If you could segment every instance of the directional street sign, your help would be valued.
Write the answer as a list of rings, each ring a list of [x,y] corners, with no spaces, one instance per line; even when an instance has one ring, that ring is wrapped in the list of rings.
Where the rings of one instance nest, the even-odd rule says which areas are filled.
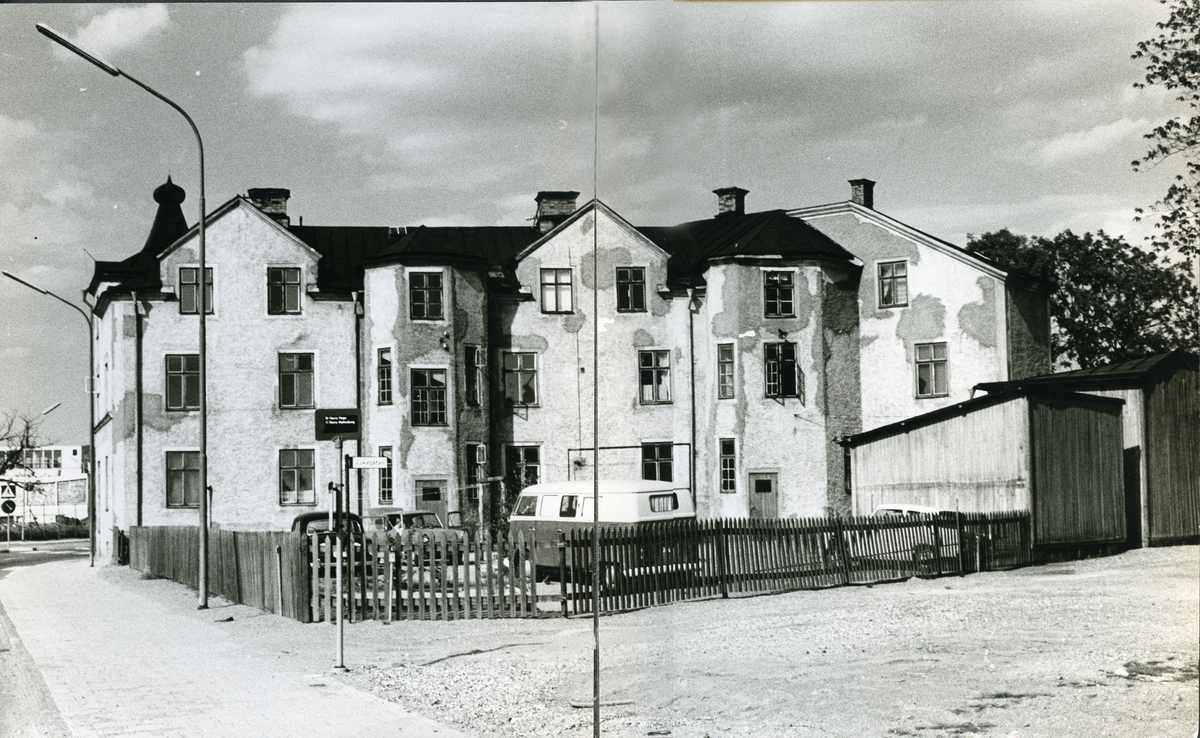
[[[386,469],[389,465],[389,459],[386,457],[352,457],[352,468],[359,469]]]

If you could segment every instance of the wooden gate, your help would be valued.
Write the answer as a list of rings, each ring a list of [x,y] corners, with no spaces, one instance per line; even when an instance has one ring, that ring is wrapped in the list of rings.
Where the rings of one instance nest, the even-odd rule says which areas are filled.
[[[449,536],[430,539],[429,532],[417,529],[400,534],[384,532],[346,535],[343,541],[343,616],[350,621],[356,620],[506,618],[538,616],[536,583],[531,557],[535,540],[522,534],[494,539],[481,532],[471,539]],[[310,535],[308,546],[311,578],[311,620],[335,620],[337,559],[336,535],[325,532]]]

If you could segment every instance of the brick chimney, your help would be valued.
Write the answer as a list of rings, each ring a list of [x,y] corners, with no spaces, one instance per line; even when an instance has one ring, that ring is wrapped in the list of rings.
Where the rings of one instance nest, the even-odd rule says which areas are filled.
[[[861,205],[869,209],[873,209],[873,188],[876,183],[868,179],[857,179],[848,181],[852,187],[852,191],[851,202]]]
[[[536,226],[540,232],[545,233],[551,230],[575,212],[578,192],[570,191],[541,191],[535,198],[538,204],[536,219]]]
[[[287,202],[290,197],[290,190],[282,188],[249,188],[246,195],[262,212],[275,220],[285,227],[290,226],[290,219],[287,213]]]
[[[717,217],[725,215],[744,215],[745,211],[744,200],[749,191],[736,187],[725,187],[713,191],[718,197],[718,210]]]

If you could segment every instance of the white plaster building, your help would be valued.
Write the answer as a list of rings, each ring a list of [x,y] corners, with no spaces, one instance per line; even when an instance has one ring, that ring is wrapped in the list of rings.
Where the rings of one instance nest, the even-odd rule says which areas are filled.
[[[873,182],[854,180],[851,201],[797,210],[745,213],[745,190],[720,189],[717,216],[670,227],[636,227],[599,201],[578,206],[575,192],[541,192],[533,226],[369,228],[290,225],[286,190],[256,190],[228,202],[210,216],[207,252],[214,309],[209,317],[209,470],[214,524],[241,529],[281,529],[301,510],[328,505],[325,487],[338,476],[332,444],[313,440],[313,408],[360,407],[364,440],[345,452],[392,458],[390,470],[365,472],[357,489],[365,515],[415,507],[460,514],[466,522],[503,519],[517,489],[531,482],[592,477],[592,386],[598,381],[602,477],[668,478],[693,489],[701,516],[791,517],[847,512],[849,503],[840,437],[968,399],[974,384],[1020,378],[1049,371],[1047,292],[1040,286],[873,210]],[[198,492],[192,474],[198,420],[192,404],[196,337],[196,232],[182,221],[182,190],[168,183],[154,193],[161,207],[144,250],[121,263],[99,262],[90,290],[97,299],[99,527],[193,523]],[[599,373],[592,363],[593,337],[598,336]]]

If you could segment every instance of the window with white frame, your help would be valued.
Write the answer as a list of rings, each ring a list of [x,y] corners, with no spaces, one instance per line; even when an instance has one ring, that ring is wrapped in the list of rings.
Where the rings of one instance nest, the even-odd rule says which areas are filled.
[[[735,387],[734,344],[727,343],[717,345],[718,391],[718,398],[723,399],[733,398],[735,394]]]
[[[898,261],[884,262],[877,264],[879,289],[879,308],[885,308],[906,306],[908,302],[907,271],[907,263],[903,260]]]
[[[268,267],[268,314],[274,315],[293,314],[301,314],[301,279],[302,273],[300,267]]]
[[[617,267],[616,272],[617,302],[617,308],[619,312],[646,312],[645,281],[645,267]]]
[[[736,493],[737,468],[736,445],[735,439],[727,438],[719,439],[720,487],[720,493]]]
[[[387,462],[386,466],[378,470],[378,502],[382,505],[391,505],[393,502],[393,480],[391,464],[392,464],[392,446],[380,446],[378,449],[378,456],[385,458]]]
[[[505,394],[505,401],[508,406],[534,406],[538,404],[537,378],[537,355],[532,352],[510,352],[504,354],[503,367]]]
[[[639,351],[639,380],[640,390],[639,399],[641,404],[671,403],[670,360],[670,351]]]
[[[410,317],[414,320],[441,320],[444,316],[442,288],[443,282],[441,272],[410,272],[408,276],[410,287]]]
[[[795,317],[794,298],[794,273],[790,271],[764,271],[764,316],[769,318],[778,317]]]
[[[447,425],[446,369],[411,369],[411,419],[413,425]]]
[[[391,348],[379,348],[377,354],[377,402],[381,405],[392,404],[393,379],[392,356]]]
[[[279,500],[281,505],[315,504],[314,474],[315,470],[315,452],[311,449],[280,449],[279,454]]]
[[[292,409],[314,408],[314,368],[313,353],[280,353],[279,360],[280,407]]]
[[[181,314],[199,314],[199,267],[180,267],[179,272],[179,280],[178,299]],[[213,271],[211,267],[205,267],[205,273],[204,298],[205,302],[206,314],[213,314],[214,309],[213,300]]]
[[[199,354],[167,354],[166,359],[166,391],[165,396],[166,410],[171,411],[193,410],[199,408],[200,383],[199,379]]]
[[[546,313],[572,313],[572,269],[541,269],[540,273],[541,293],[541,312]]]
[[[465,480],[468,502],[478,502],[480,495],[480,487],[488,476],[487,469],[486,446],[478,443],[467,443],[465,447]]]
[[[480,346],[472,345],[465,345],[464,350],[464,394],[466,403],[470,406],[477,407],[482,405],[483,394],[486,384],[484,352]]]
[[[200,451],[166,451],[167,507],[198,507],[200,502]]]
[[[916,396],[920,398],[948,396],[948,371],[947,348],[946,342],[919,344],[915,344],[916,364]]]
[[[773,398],[800,397],[803,401],[803,375],[800,370],[796,358],[796,344],[792,342],[778,342],[764,344],[765,396]]]

